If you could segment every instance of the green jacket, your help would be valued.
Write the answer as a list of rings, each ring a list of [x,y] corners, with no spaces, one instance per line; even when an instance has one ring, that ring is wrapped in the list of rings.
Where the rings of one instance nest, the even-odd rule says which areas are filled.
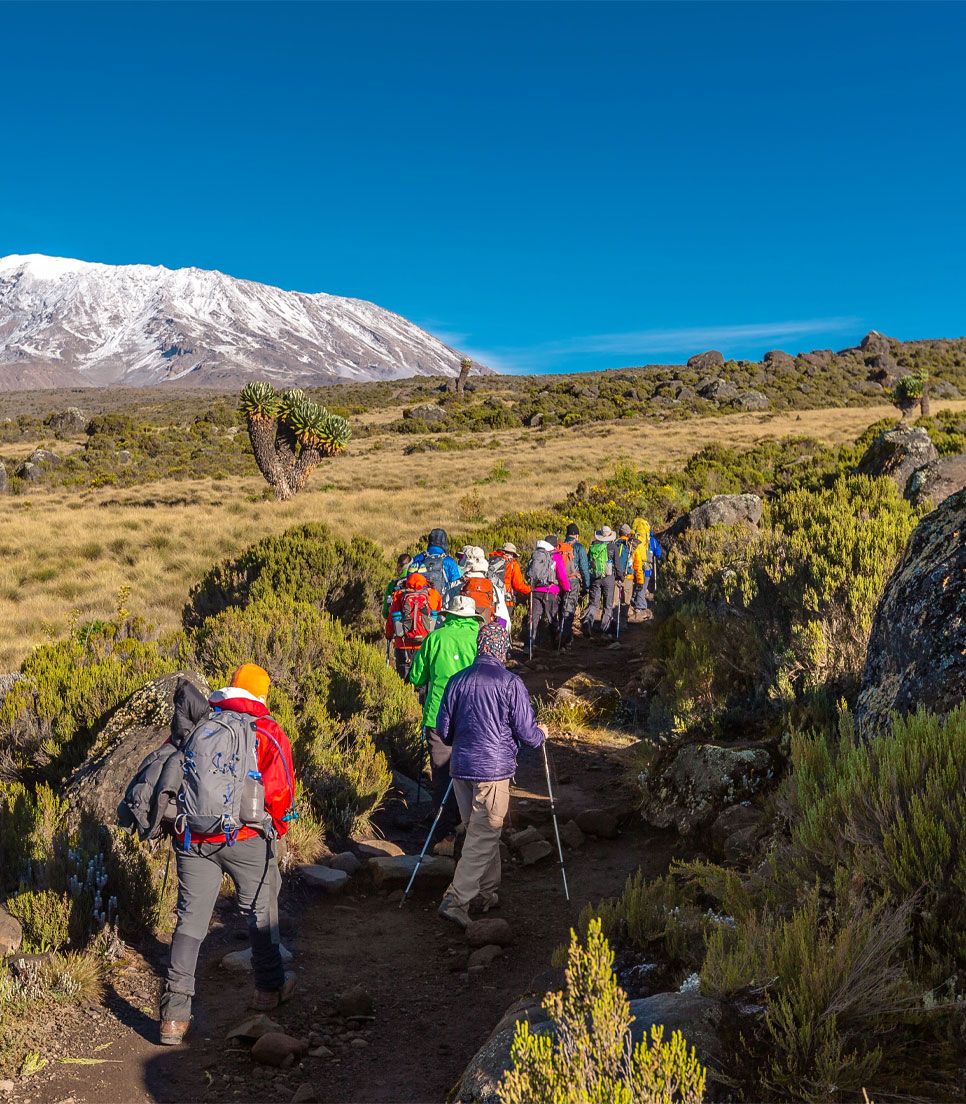
[[[411,667],[410,682],[417,687],[428,687],[423,714],[423,724],[427,727],[435,727],[438,713],[446,685],[451,677],[474,662],[477,652],[477,638],[481,625],[476,618],[446,616],[442,625],[427,636],[416,653]]]

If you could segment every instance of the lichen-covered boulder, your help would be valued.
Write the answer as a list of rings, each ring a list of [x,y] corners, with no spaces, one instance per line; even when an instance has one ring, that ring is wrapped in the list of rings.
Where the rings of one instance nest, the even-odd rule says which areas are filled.
[[[762,517],[763,509],[763,501],[758,495],[746,494],[717,495],[693,509],[683,519],[681,529],[703,530],[715,525],[733,525],[743,522],[756,526]]]
[[[867,737],[885,731],[891,713],[907,714],[921,706],[932,712],[945,713],[966,699],[966,489],[953,495],[920,522],[908,541],[903,557],[886,585],[873,622],[856,714],[857,727]]]
[[[116,823],[117,807],[124,795],[127,787],[144,758],[168,738],[174,710],[173,698],[178,679],[189,679],[207,696],[210,691],[202,678],[194,673],[178,672],[159,677],[138,690],[116,709],[98,739],[88,758],[74,773],[68,783],[67,793],[71,815],[77,819],[82,809],[88,809],[108,824]]]
[[[736,409],[743,411],[755,411],[767,409],[770,405],[769,399],[759,391],[754,389],[750,389],[739,393],[730,403]]]
[[[938,454],[926,430],[918,427],[901,426],[895,429],[884,432],[875,438],[860,461],[857,469],[860,474],[876,477],[888,476],[895,482],[901,491],[905,490],[908,481],[913,472],[938,458]]]
[[[931,462],[913,472],[906,485],[904,496],[918,506],[930,500],[935,508],[941,505],[947,498],[966,487],[966,454],[944,456]]]
[[[647,822],[657,828],[673,827],[683,834],[690,834],[715,822],[725,808],[748,800],[770,784],[775,777],[775,765],[771,751],[760,745],[741,747],[712,744],[686,744],[672,749],[640,773],[638,779],[643,793],[642,814]]]
[[[687,364],[688,368],[704,371],[723,365],[725,362],[723,354],[719,351],[715,350],[710,350],[705,352],[695,355],[688,359]]]

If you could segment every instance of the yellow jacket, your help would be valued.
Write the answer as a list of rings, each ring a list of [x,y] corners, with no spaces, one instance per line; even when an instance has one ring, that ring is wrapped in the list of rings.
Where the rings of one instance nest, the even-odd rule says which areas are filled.
[[[646,579],[645,572],[650,541],[650,528],[648,522],[640,517],[636,517],[632,523],[631,528],[633,535],[638,539],[639,543],[634,550],[632,558],[632,566],[634,582],[642,585]]]

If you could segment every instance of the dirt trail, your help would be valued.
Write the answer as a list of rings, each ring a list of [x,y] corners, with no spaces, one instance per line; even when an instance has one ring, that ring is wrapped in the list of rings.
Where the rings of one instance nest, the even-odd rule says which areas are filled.
[[[628,874],[641,865],[649,875],[659,874],[683,847],[676,836],[651,833],[631,814],[617,840],[589,840],[578,850],[565,853],[572,902],[565,903],[556,857],[531,867],[505,863],[501,913],[514,930],[515,944],[481,975],[466,975],[466,944],[460,931],[436,917],[437,892],[419,891],[404,908],[357,876],[342,897],[326,897],[297,886],[283,890],[281,916],[283,943],[294,952],[299,986],[296,998],[273,1015],[289,1033],[331,1043],[334,1058],[308,1058],[286,1072],[257,1066],[243,1048],[231,1049],[223,1036],[245,1013],[251,978],[226,971],[218,962],[228,950],[246,946],[244,929],[230,901],[221,901],[201,955],[195,1023],[182,1048],[155,1046],[158,973],[163,947],[115,972],[106,1005],[80,1015],[81,1024],[67,1028],[71,1056],[100,1058],[99,1066],[56,1065],[18,1086],[12,1098],[37,1104],[97,1104],[108,1101],[288,1101],[303,1083],[312,1085],[317,1101],[331,1102],[441,1102],[510,1003],[529,988],[532,978],[549,968],[552,950],[566,939],[584,904],[618,892]],[[561,737],[550,744],[558,805],[564,820],[581,808],[632,805],[633,795],[626,763],[627,739],[604,744]],[[622,686],[645,641],[645,630],[632,626],[620,651],[578,638],[571,656],[541,655],[520,670],[532,693],[544,694],[581,670]],[[515,824],[547,804],[542,755],[527,751],[522,757],[510,808]],[[331,999],[360,983],[374,998],[374,1019],[358,1025],[360,1042],[340,1042]],[[398,817],[383,822],[383,833],[410,853],[419,851],[426,829]]]

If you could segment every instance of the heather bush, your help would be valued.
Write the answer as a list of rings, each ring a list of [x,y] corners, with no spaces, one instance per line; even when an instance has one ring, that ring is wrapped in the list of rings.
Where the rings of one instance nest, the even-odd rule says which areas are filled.
[[[550,1031],[531,1032],[527,1020],[518,1022],[512,1049],[513,1068],[505,1075],[496,1093],[503,1104],[698,1104],[704,1097],[706,1073],[678,1031],[665,1044],[661,1027],[653,1025],[649,1043],[646,1037],[632,1049],[630,1030],[632,1019],[628,1002],[612,971],[613,955],[598,921],[590,922],[585,948],[579,945],[576,933],[572,931],[564,991],[549,993],[543,1005],[551,1021]]]
[[[363,632],[374,631],[378,624],[383,592],[391,573],[391,566],[380,548],[368,538],[354,537],[347,541],[333,536],[325,525],[310,523],[287,530],[283,535],[266,537],[250,546],[238,556],[213,567],[192,590],[183,613],[185,628],[197,628],[204,619],[231,607],[243,606],[258,599],[287,597],[311,604]]]
[[[20,921],[23,931],[23,950],[28,953],[59,950],[67,945],[70,938],[71,916],[73,904],[68,895],[56,893],[50,890],[32,890],[24,889],[7,899],[6,906],[9,912]]]

